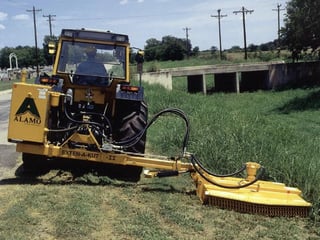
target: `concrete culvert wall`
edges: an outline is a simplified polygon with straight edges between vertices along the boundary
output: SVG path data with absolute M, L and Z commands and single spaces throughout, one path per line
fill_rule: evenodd
M 214 90 L 209 92 L 234 92 L 238 93 L 247 91 L 250 92 L 260 90 L 280 89 L 287 88 L 308 86 L 320 84 L 320 61 L 315 62 L 293 63 L 259 63 L 245 64 L 223 65 L 216 65 L 198 66 L 164 69 L 158 72 L 150 73 L 144 73 L 142 79 L 144 81 L 160 84 L 168 89 L 172 90 L 172 77 L 178 77 L 187 76 L 188 86 L 188 92 L 193 93 L 201 92 L 206 94 L 206 75 L 210 74 L 214 74 Z
M 269 67 L 270 68 L 269 73 L 270 71 L 269 89 L 278 89 L 296 87 L 300 87 L 316 85 L 320 85 L 320 62 L 318 61 L 316 62 L 293 63 L 285 64 L 274 64 Z

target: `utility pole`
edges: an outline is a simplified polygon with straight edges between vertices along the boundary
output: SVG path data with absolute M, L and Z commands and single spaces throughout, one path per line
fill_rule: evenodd
M 189 57 L 189 30 L 190 30 L 192 29 L 187 27 L 182 29 L 186 32 L 186 43 L 187 57 Z
M 220 60 L 222 60 L 222 50 L 221 35 L 221 26 L 220 22 L 221 18 L 226 17 L 228 16 L 226 15 L 221 15 L 221 9 L 219 9 L 217 10 L 218 14 L 219 15 L 211 15 L 211 17 L 215 17 L 218 18 L 219 35 L 219 42 L 220 56 Z
M 272 11 L 277 11 L 278 17 L 278 57 L 280 57 L 280 50 L 281 46 L 280 39 L 280 11 L 286 10 L 285 9 L 281 9 L 282 4 L 281 6 L 281 4 L 277 4 L 277 9 L 272 9 Z
M 33 5 L 33 9 L 31 10 L 26 10 L 27 12 L 31 12 L 33 13 L 34 29 L 35 45 L 35 50 L 37 70 L 37 78 L 39 75 L 39 59 L 38 55 L 37 38 L 36 21 L 35 13 L 43 10 L 39 9 L 36 10 L 34 6 Z
M 48 15 L 43 15 L 43 17 L 47 17 L 49 19 L 47 20 L 49 23 L 50 37 L 51 39 L 52 37 L 52 21 L 56 20 L 51 17 L 56 17 L 56 15 L 52 15 L 50 14 Z
M 247 59 L 247 50 L 246 35 L 245 17 L 245 15 L 249 13 L 251 14 L 254 10 L 249 10 L 244 7 L 242 7 L 242 9 L 238 11 L 234 11 L 233 13 L 237 15 L 238 13 L 242 13 L 243 25 L 244 42 L 245 58 L 246 61 Z

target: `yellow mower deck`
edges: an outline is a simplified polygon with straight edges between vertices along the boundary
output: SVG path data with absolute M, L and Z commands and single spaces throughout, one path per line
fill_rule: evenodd
M 229 189 L 216 186 L 208 182 L 197 173 L 193 173 L 192 177 L 196 183 L 197 187 L 197 194 L 203 203 L 240 212 L 258 214 L 270 216 L 281 216 L 290 217 L 299 216 L 304 217 L 308 216 L 309 211 L 311 207 L 310 203 L 305 201 L 301 196 L 301 192 L 299 189 L 285 186 L 285 184 L 273 182 L 261 181 L 260 180 L 249 186 L 243 188 Z M 230 177 L 219 178 L 210 176 L 207 176 L 213 181 L 220 185 L 229 186 L 240 186 L 245 183 L 247 183 L 245 179 Z

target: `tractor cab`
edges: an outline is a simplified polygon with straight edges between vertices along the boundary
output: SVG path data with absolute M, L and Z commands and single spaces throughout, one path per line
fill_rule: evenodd
M 112 83 L 114 79 L 116 83 L 123 82 L 129 82 L 129 41 L 127 35 L 117 34 L 109 32 L 94 31 L 84 30 L 86 29 L 76 30 L 64 29 L 61 34 L 59 42 L 53 71 L 53 75 L 62 76 L 65 81 L 70 85 L 92 86 L 101 87 L 109 87 Z

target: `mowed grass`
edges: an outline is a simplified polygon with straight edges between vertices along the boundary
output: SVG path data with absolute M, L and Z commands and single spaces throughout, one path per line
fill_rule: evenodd
M 53 183 L 49 180 L 31 184 L 20 182 L 13 185 L 1 184 L 1 198 L 0 239 L 136 239 L 250 239 L 319 239 L 319 232 L 317 224 L 309 219 L 290 218 L 270 218 L 256 215 L 242 214 L 231 211 L 218 209 L 214 207 L 201 205 L 198 199 L 193 193 L 192 183 L 187 175 L 178 178 L 162 179 L 144 179 L 136 185 L 115 182 L 106 185 L 102 182 L 96 185 L 82 184 L 75 182 L 66 185 L 64 181 Z
M 180 78 L 174 80 L 174 91 L 168 91 L 159 86 L 145 85 L 150 117 L 164 108 L 171 107 L 181 108 L 187 115 L 191 124 L 191 134 L 187 151 L 194 153 L 207 167 L 219 173 L 232 172 L 248 161 L 258 161 L 267 169 L 264 178 L 283 182 L 291 186 L 299 187 L 303 192 L 305 198 L 313 203 L 313 211 L 308 218 L 272 218 L 235 212 L 202 205 L 194 192 L 195 188 L 189 175 L 162 179 L 143 179 L 136 184 L 121 182 L 100 176 L 93 172 L 83 176 L 72 176 L 68 171 L 52 170 L 31 180 L 30 176 L 16 176 L 9 170 L 0 182 L 0 239 L 228 239 L 320 239 L 319 206 L 320 199 L 319 186 L 319 144 L 320 116 L 319 112 L 320 98 L 320 88 L 300 89 L 277 92 L 273 91 L 235 94 L 215 93 L 211 95 L 185 93 L 186 79 Z M 147 138 L 149 152 L 171 156 L 180 153 L 185 126 L 182 120 L 172 115 L 161 118 L 150 127 Z M 17 168 L 21 165 L 20 157 L 17 161 Z

